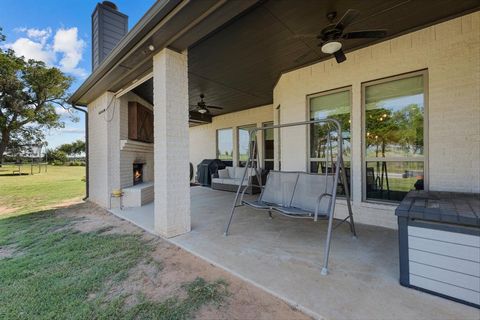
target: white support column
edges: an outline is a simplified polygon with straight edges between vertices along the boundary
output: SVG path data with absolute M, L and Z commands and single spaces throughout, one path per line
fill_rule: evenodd
M 165 48 L 153 57 L 154 122 L 154 175 L 155 197 L 154 207 L 155 215 L 155 231 L 163 237 L 173 237 L 190 231 L 191 227 L 190 216 L 189 154 L 188 105 L 188 89 L 187 56 L 186 52 L 181 54 Z

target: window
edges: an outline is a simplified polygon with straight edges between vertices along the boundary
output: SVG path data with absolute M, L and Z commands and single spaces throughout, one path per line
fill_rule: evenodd
M 351 121 L 351 90 L 343 88 L 309 96 L 309 120 L 317 120 L 331 118 L 338 120 L 342 126 L 343 146 L 343 157 L 346 170 L 347 179 L 350 183 L 351 176 L 350 171 L 351 141 L 350 125 Z M 309 170 L 313 173 L 325 173 L 326 169 L 327 151 L 327 142 L 326 138 L 330 130 L 335 130 L 331 125 L 325 124 L 311 124 L 309 128 L 310 141 L 309 148 Z M 338 151 L 334 141 L 332 145 L 333 149 L 334 161 L 336 160 L 335 156 Z M 338 194 L 344 194 L 344 188 L 339 185 Z
M 241 167 L 245 167 L 247 161 L 249 157 L 250 148 L 252 144 L 253 138 L 253 136 L 251 141 L 250 138 L 250 130 L 256 127 L 255 125 L 249 125 L 247 126 L 239 127 L 238 130 L 238 165 Z
M 363 136 L 364 150 L 364 198 L 391 201 L 401 201 L 408 192 L 413 189 L 423 189 L 424 185 L 425 157 L 424 151 L 425 141 L 425 71 L 416 73 L 368 83 L 363 85 L 364 95 L 364 132 Z
M 266 170 L 273 170 L 274 168 L 274 129 L 264 129 L 263 132 L 263 168 Z M 264 127 L 273 126 L 273 122 L 267 122 L 262 124 Z
M 217 130 L 217 158 L 223 161 L 228 165 L 232 165 L 233 157 L 233 131 L 230 127 L 226 129 L 221 129 Z

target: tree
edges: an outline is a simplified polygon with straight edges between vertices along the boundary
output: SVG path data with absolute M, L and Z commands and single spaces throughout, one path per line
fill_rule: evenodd
M 0 167 L 3 161 L 3 155 L 9 146 L 14 146 L 28 145 L 43 137 L 43 130 L 53 128 L 60 128 L 64 126 L 55 110 L 55 105 L 66 108 L 67 90 L 72 82 L 72 78 L 65 75 L 57 68 L 46 66 L 44 62 L 33 60 L 27 60 L 23 57 L 17 57 L 12 49 L 0 50 Z M 6 39 L 0 30 L 0 43 Z
M 68 160 L 67 154 L 63 151 L 57 149 L 53 150 L 52 149 L 48 149 L 46 152 L 46 158 L 49 163 L 56 163 L 65 164 Z
M 75 155 L 79 155 L 79 154 L 87 152 L 86 151 L 86 145 L 84 141 L 82 140 L 76 140 L 76 141 L 72 143 L 73 154 Z
M 62 151 L 66 154 L 70 156 L 73 156 L 81 154 L 81 153 L 86 151 L 85 144 L 85 142 L 81 140 L 77 140 L 69 144 L 63 144 L 58 147 L 57 150 Z
M 73 150 L 73 146 L 74 145 L 66 143 L 68 144 L 63 144 L 58 147 L 57 150 L 62 152 L 69 156 L 70 156 L 74 154 Z

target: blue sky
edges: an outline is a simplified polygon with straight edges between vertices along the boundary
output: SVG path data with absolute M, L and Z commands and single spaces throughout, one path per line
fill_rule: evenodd
M 91 14 L 99 1 L 85 0 L 0 0 L 0 24 L 7 39 L 3 46 L 11 48 L 27 57 L 45 61 L 49 65 L 59 67 L 62 71 L 76 78 L 70 90 L 72 92 L 87 78 L 91 71 Z M 82 115 L 79 123 L 72 123 L 65 113 L 61 116 L 65 124 L 65 128 L 48 132 L 47 140 L 50 147 L 55 147 L 61 144 L 84 138 L 84 120 Z M 153 4 L 156 0 L 113 0 L 121 12 L 129 16 L 129 28 L 130 30 Z M 61 113 L 65 111 L 57 110 Z

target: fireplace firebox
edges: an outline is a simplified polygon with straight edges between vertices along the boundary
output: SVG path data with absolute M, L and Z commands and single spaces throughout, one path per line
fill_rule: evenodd
M 139 184 L 143 182 L 143 163 L 133 163 L 133 185 L 135 185 Z

